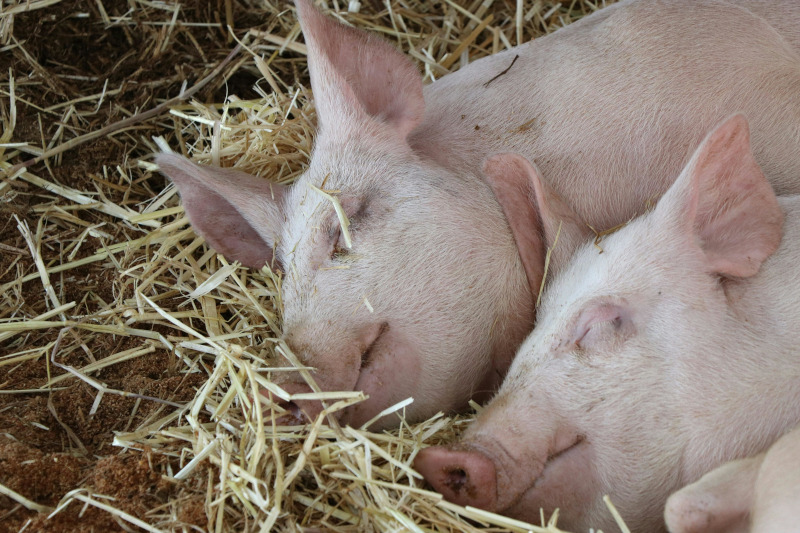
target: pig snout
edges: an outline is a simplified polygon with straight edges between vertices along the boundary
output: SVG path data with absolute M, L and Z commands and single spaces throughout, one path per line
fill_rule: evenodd
M 322 403 L 317 400 L 285 400 L 274 396 L 268 391 L 262 388 L 261 395 L 269 399 L 276 405 L 283 409 L 285 413 L 276 418 L 275 423 L 280 426 L 287 426 L 302 425 L 314 421 L 323 409 Z M 311 393 L 313 389 L 304 383 L 285 383 L 280 385 L 286 392 L 293 395 L 298 394 Z
M 479 451 L 451 449 L 439 446 L 422 449 L 414 461 L 414 468 L 423 475 L 428 483 L 448 500 L 457 504 L 489 510 L 494 510 L 497 502 L 497 485 L 495 465 L 491 459 Z
M 436 491 L 453 503 L 479 508 L 517 518 L 527 519 L 530 509 L 540 509 L 550 514 L 557 508 L 568 510 L 569 518 L 577 518 L 587 502 L 585 487 L 593 485 L 585 473 L 592 471 L 593 450 L 584 432 L 558 414 L 549 402 L 542 401 L 541 405 L 532 407 L 529 395 L 520 390 L 501 391 L 480 413 L 458 442 L 445 447 L 432 447 L 421 450 L 415 459 L 414 467 Z
M 386 407 L 404 398 L 396 394 L 396 384 L 400 384 L 402 390 L 409 390 L 419 371 L 414 366 L 416 359 L 405 351 L 403 343 L 397 340 L 397 328 L 392 328 L 385 320 L 342 330 L 332 328 L 326 323 L 300 323 L 292 325 L 284 337 L 286 345 L 301 363 L 309 366 L 311 375 L 321 390 L 326 392 L 349 391 L 362 391 L 367 400 L 332 413 L 342 424 L 359 425 L 365 423 Z M 281 420 L 288 423 L 293 416 L 298 424 L 314 421 L 325 406 L 319 400 L 299 399 L 291 401 L 272 400 L 289 412 Z M 310 388 L 295 376 L 280 385 L 291 394 L 311 393 Z

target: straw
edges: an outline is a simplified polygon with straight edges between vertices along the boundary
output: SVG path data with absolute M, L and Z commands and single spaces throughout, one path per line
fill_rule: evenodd
M 10 431 L 11 438 L 34 449 L 26 431 L 34 429 L 51 445 L 52 459 L 81 456 L 86 470 L 70 487 L 56 486 L 47 498 L 15 478 L 0 487 L 16 507 L 4 520 L 25 531 L 86 528 L 158 531 L 295 531 L 307 527 L 336 531 L 556 531 L 557 514 L 540 526 L 447 502 L 429 489 L 411 465 L 422 447 L 455 441 L 475 415 L 438 415 L 416 425 L 405 422 L 406 398 L 358 428 L 340 427 L 335 414 L 365 399 L 359 391 L 322 391 L 282 338 L 281 275 L 266 268 L 258 272 L 227 261 L 193 232 L 175 189 L 164 181 L 150 157 L 156 151 L 172 150 L 201 164 L 218 164 L 289 185 L 306 169 L 317 126 L 303 44 L 293 7 L 282 1 L 223 1 L 216 12 L 188 4 L 136 1 L 120 6 L 97 0 L 81 10 L 58 0 L 32 0 L 5 4 L 0 15 L 0 36 L 11 67 L 1 83 L 0 198 L 9 222 L 0 228 L 0 409 L 30 409 Z M 551 32 L 598 9 L 595 2 L 520 1 L 388 0 L 384 2 L 327 2 L 332 16 L 385 38 L 419 62 L 426 83 L 477 59 Z M 90 34 L 99 50 L 90 59 L 54 60 L 40 50 L 53 25 L 79 42 Z M 306 426 L 281 426 L 286 401 L 324 400 L 325 410 Z M 335 191 L 313 188 L 334 205 L 346 247 L 351 246 L 347 218 Z M 313 392 L 291 395 L 278 384 L 292 371 L 307 380 Z M 370 432 L 372 423 L 389 416 L 401 425 L 390 432 Z M 157 490 L 141 482 L 145 471 Z M 31 466 L 30 460 L 19 460 L 19 469 Z

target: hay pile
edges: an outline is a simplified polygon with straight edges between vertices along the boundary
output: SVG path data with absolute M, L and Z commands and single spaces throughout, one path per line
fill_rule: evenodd
M 559 531 L 549 516 L 540 527 L 443 502 L 440 495 L 424 490 L 421 478 L 409 466 L 420 447 L 453 439 L 471 418 L 441 416 L 382 435 L 341 426 L 325 415 L 307 427 L 275 427 L 281 410 L 255 393 L 263 388 L 286 397 L 269 379 L 298 363 L 280 339 L 280 276 L 227 263 L 192 232 L 174 188 L 158 174 L 149 156 L 166 146 L 201 163 L 235 167 L 286 184 L 303 171 L 312 146 L 315 118 L 298 21 L 289 3 L 252 0 L 190 1 L 184 4 L 145 0 L 5 0 L 0 6 L 0 110 L 4 126 L 0 140 L 0 442 L 0 531 L 293 531 L 308 527 L 344 531 Z M 476 59 L 550 32 L 601 7 L 588 0 L 354 1 L 331 0 L 332 16 L 383 35 L 417 60 L 428 82 Z M 360 393 L 329 393 L 329 413 L 360 400 Z

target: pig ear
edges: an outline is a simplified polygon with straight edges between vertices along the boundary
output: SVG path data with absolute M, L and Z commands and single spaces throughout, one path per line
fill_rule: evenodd
M 542 178 L 538 169 L 525 158 L 515 153 L 502 153 L 491 157 L 484 163 L 484 172 L 511 228 L 533 295 L 538 295 L 544 273 L 544 265 L 547 249 L 551 248 L 550 268 L 557 267 L 565 263 L 577 247 L 589 238 L 589 229 L 567 204 L 556 194 Z
M 720 125 L 703 141 L 678 179 L 659 204 L 658 209 L 692 235 L 704 254 L 709 271 L 727 277 L 748 277 L 756 274 L 764 261 L 778 248 L 782 234 L 783 213 L 773 191 L 751 153 L 749 127 L 743 115 L 734 115 Z
M 667 501 L 664 516 L 668 529 L 672 533 L 718 533 L 747 530 L 749 515 L 754 499 L 755 484 L 764 455 L 755 457 L 729 462 L 708 473 L 698 481 L 685 487 L 672 495 Z
M 317 111 L 320 119 L 321 130 L 355 124 L 371 117 L 387 124 L 396 129 L 403 138 L 421 121 L 424 111 L 424 104 L 420 74 L 410 60 L 388 43 L 375 36 L 343 25 L 321 14 L 312 4 L 311 0 L 295 0 L 308 51 L 308 60 Z
M 170 178 L 178 187 L 186 213 L 195 230 L 216 250 L 232 261 L 238 261 L 247 266 L 259 268 L 272 262 L 275 240 L 283 220 L 279 206 L 286 187 L 235 170 L 198 165 L 183 157 L 173 154 L 164 153 L 156 156 L 155 160 L 161 172 Z

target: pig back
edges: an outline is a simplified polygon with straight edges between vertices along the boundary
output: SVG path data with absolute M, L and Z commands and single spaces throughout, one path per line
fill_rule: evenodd
M 739 8 L 746 10 L 760 17 L 775 30 L 796 51 L 800 52 L 800 3 L 795 0 L 724 0 Z
M 755 157 L 779 194 L 800 192 L 800 54 L 762 18 L 721 0 L 641 0 L 613 5 L 573 25 L 525 45 L 479 61 L 426 87 L 427 109 L 424 122 L 411 136 L 412 145 L 424 155 L 462 176 L 474 175 L 486 156 L 501 151 L 514 151 L 536 163 L 556 191 L 588 222 L 601 228 L 616 225 L 643 211 L 668 188 L 706 133 L 729 115 L 742 111 L 751 122 Z M 783 24 L 800 24 L 800 19 Z

